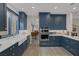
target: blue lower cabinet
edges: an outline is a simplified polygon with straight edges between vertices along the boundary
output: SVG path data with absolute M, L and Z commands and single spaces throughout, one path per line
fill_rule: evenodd
M 60 43 L 61 39 L 61 36 L 55 36 L 55 45 L 57 46 L 61 46 L 61 41 Z
M 71 53 L 76 56 L 79 56 L 79 41 L 74 40 L 66 37 L 63 37 L 62 42 L 62 46 Z
M 48 41 L 40 41 L 40 45 L 39 43 L 40 47 L 48 47 L 49 45 Z
M 24 43 L 24 52 L 26 49 L 28 44 L 27 43 L 27 39 Z
M 65 45 L 65 38 L 61 36 L 60 43 L 60 45 L 64 47 Z
M 19 52 L 18 54 L 20 57 L 29 46 L 30 42 L 30 36 L 27 36 L 27 40 L 23 42 L 19 47 L 18 45 Z
M 19 53 L 18 54 L 19 56 L 23 54 L 24 50 L 24 44 L 22 43 L 19 47 L 18 45 Z
M 75 48 L 79 50 L 79 41 L 78 41 L 71 39 L 71 47 Z
M 19 46 L 18 47 L 19 51 L 18 55 L 22 55 L 27 47 L 27 40 L 24 42 Z
M 71 44 L 69 45 L 71 49 L 70 50 L 72 51 L 70 51 L 73 55 L 78 56 L 79 56 L 79 42 L 75 40 L 72 39 L 71 38 L 69 43 Z
M 15 44 L 7 49 L 0 53 L 0 56 L 17 56 L 18 55 L 17 52 L 18 54 L 17 46 L 18 48 L 18 43 Z
M 59 36 L 49 36 L 49 42 L 50 46 L 60 46 L 60 41 L 61 37 Z
M 49 36 L 49 40 L 45 41 L 40 41 L 40 46 L 48 47 L 59 46 L 60 46 L 61 36 Z
M 18 43 L 17 43 L 10 48 L 11 53 L 10 51 L 11 55 L 12 56 L 18 56 L 18 51 L 19 53 L 18 48 Z
M 49 36 L 49 40 L 47 41 L 40 41 L 40 46 L 43 47 L 41 46 L 46 47 L 48 47 L 52 46 L 50 47 L 58 46 L 62 46 L 63 47 L 71 53 L 76 56 L 79 56 L 79 41 L 71 39 L 72 38 L 69 38 L 61 36 Z
M 29 47 L 30 41 L 30 35 L 28 35 L 27 38 L 27 47 Z

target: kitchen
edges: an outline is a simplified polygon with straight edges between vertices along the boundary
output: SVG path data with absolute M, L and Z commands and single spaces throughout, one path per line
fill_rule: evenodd
M 3 3 L 0 3 L 0 8 L 3 8 L 1 9 L 0 10 L 0 17 L 1 15 L 0 22 L 0 55 L 3 56 L 79 56 L 79 51 L 78 53 L 79 47 L 78 47 L 79 45 L 79 16 L 78 18 L 79 12 L 79 4 L 77 3 L 5 3 L 7 4 Z

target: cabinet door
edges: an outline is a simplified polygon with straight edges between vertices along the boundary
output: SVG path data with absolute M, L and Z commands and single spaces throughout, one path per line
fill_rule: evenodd
M 6 14 L 6 9 L 7 11 L 6 6 L 6 4 L 4 3 L 0 3 L 0 31 L 6 31 L 7 29 L 7 25 Z
M 27 47 L 29 47 L 30 41 L 30 35 L 28 35 L 27 38 Z
M 18 45 L 19 51 L 18 55 L 22 55 L 24 51 L 24 43 L 22 43 L 19 47 Z
M 54 15 L 50 15 L 49 25 L 48 23 L 48 25 L 50 30 L 54 30 L 54 21 L 55 23 L 54 19 Z
M 58 36 L 50 36 L 49 39 L 49 45 L 54 46 L 60 46 L 60 37 Z
M 49 45 L 51 46 L 55 46 L 55 42 L 53 41 L 55 41 L 55 37 L 53 36 L 49 36 Z
M 63 37 L 62 44 L 62 46 L 74 55 L 78 56 L 79 54 L 79 50 L 78 52 L 79 48 L 78 45 L 79 47 L 79 42 L 75 40 L 65 37 Z
M 54 15 L 55 19 L 54 17 L 54 29 L 57 30 L 66 30 L 66 15 Z
M 63 36 L 60 42 L 63 47 L 64 47 L 65 42 L 65 38 Z
M 28 29 L 27 28 L 27 15 L 23 12 L 19 12 L 19 23 L 20 27 L 19 25 L 20 30 Z
M 62 45 L 60 44 L 61 42 L 60 43 L 61 39 L 61 36 L 55 36 L 55 44 L 58 46 Z
M 60 45 L 64 47 L 65 40 L 64 37 L 60 36 L 60 41 L 59 39 Z
M 69 50 L 70 45 L 69 41 L 70 43 L 70 39 L 65 37 L 62 37 L 62 41 L 61 45 L 68 50 Z
M 24 43 L 24 49 L 25 51 L 28 45 L 27 42 L 28 41 L 27 39 Z
M 39 45 L 41 46 L 39 47 L 49 47 L 49 42 L 47 41 L 40 41 Z
M 45 12 L 44 14 L 44 12 L 40 12 L 39 15 L 39 27 L 42 28 L 48 27 L 48 23 L 50 18 L 50 16 L 49 12 Z
M 13 56 L 17 56 L 19 51 L 18 48 L 18 43 L 17 43 L 10 48 L 11 54 Z M 11 49 L 12 47 L 12 51 Z
M 71 39 L 70 38 L 71 42 L 70 43 L 71 53 L 77 56 L 79 55 L 79 48 L 78 45 L 79 47 L 79 42 L 75 40 Z

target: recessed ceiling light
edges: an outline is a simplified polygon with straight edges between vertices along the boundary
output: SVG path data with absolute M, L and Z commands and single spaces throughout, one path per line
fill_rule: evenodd
M 36 7 L 31 7 L 34 9 Z
M 77 9 L 75 8 L 77 7 L 73 7 L 73 10 Z
M 57 9 L 57 5 L 56 7 L 53 8 L 56 9 Z

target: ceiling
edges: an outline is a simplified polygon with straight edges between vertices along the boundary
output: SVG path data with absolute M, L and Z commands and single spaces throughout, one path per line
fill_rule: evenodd
M 10 5 L 14 7 L 17 11 L 23 11 L 28 15 L 32 15 L 36 16 L 40 13 L 38 12 L 49 12 L 53 14 L 60 14 L 71 13 L 69 12 L 73 13 L 74 18 L 79 18 L 79 4 L 77 3 L 10 3 Z

